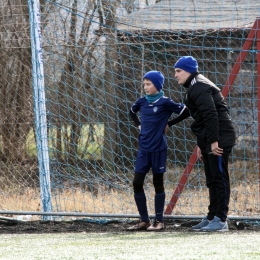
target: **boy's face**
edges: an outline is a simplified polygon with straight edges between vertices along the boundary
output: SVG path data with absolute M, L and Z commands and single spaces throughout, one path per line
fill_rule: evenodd
M 184 85 L 187 80 L 191 74 L 191 73 L 188 72 L 178 68 L 176 68 L 175 71 L 175 77 L 178 82 L 179 85 Z
M 157 89 L 150 80 L 145 78 L 143 81 L 144 89 L 145 93 L 148 95 L 154 95 L 158 93 L 158 90 Z

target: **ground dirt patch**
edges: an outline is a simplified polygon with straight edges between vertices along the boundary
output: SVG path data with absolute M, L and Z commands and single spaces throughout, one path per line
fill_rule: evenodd
M 137 222 L 136 220 L 118 220 L 110 219 L 112 220 L 90 219 L 81 219 L 65 221 L 45 221 L 41 220 L 33 221 L 23 221 L 0 219 L 0 234 L 24 234 L 59 233 L 77 233 L 81 232 L 92 233 L 117 233 L 128 232 L 127 228 Z M 165 229 L 159 232 L 191 232 L 191 226 L 197 224 L 200 220 L 178 220 L 165 219 Z M 228 222 L 229 226 L 229 230 L 235 232 L 239 231 L 240 232 L 255 231 L 260 232 L 260 227 L 259 223 L 255 222 L 238 221 L 230 220 Z M 140 231 L 143 232 L 150 232 L 148 231 Z

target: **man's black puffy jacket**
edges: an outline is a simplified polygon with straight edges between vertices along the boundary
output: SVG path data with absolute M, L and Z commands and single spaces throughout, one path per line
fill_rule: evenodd
M 189 110 L 191 116 L 193 117 L 194 121 L 191 125 L 191 129 L 197 138 L 197 143 L 203 152 L 207 153 L 211 151 L 211 143 L 217 141 L 220 148 L 228 147 L 235 145 L 236 138 L 235 134 L 235 130 L 230 117 L 227 104 L 223 97 L 219 88 L 207 78 L 197 72 L 195 72 L 189 77 L 183 86 L 188 89 L 185 96 L 185 104 Z

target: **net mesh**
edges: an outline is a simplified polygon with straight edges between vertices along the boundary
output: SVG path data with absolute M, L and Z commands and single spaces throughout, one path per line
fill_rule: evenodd
M 51 191 L 53 211 L 71 211 L 97 213 L 120 213 L 129 214 L 138 213 L 134 204 L 132 186 L 135 158 L 138 146 L 138 131 L 129 118 L 129 107 L 143 94 L 142 77 L 147 70 L 160 70 L 165 76 L 164 94 L 179 102 L 183 102 L 185 90 L 179 87 L 174 77 L 173 65 L 179 57 L 190 54 L 198 60 L 200 72 L 222 89 L 227 81 L 251 29 L 260 13 L 260 3 L 254 0 L 220 1 L 209 0 L 185 1 L 114 1 L 104 0 L 90 1 L 62 0 L 58 1 L 42 0 L 40 4 L 40 12 L 48 133 L 48 144 L 50 160 Z M 257 41 L 254 37 L 251 47 L 246 49 L 247 55 L 226 98 L 230 107 L 231 116 L 237 132 L 237 144 L 234 148 L 230 161 L 231 196 L 230 215 L 253 216 L 259 214 L 258 159 L 258 104 L 257 65 Z M 30 86 L 31 76 L 28 9 L 25 1 L 5 1 L 1 8 L 1 19 L 9 21 L 1 25 L 1 38 L 5 37 L 0 48 L 1 62 L 1 70 L 9 70 L 1 80 L 1 96 L 8 101 L 4 95 L 8 85 L 15 86 L 8 78 L 14 78 L 13 70 L 20 72 L 11 62 L 24 68 L 22 81 L 25 87 L 23 95 L 16 92 L 23 101 L 24 107 L 8 109 L 5 103 L 1 103 L 1 113 L 20 110 L 24 115 L 20 117 L 24 139 L 17 139 L 8 145 L 9 149 L 17 140 L 22 141 L 16 147 L 25 147 L 24 152 L 30 160 L 30 167 L 35 167 L 36 171 L 26 175 L 25 168 L 20 171 L 18 184 L 31 193 L 32 205 L 30 209 L 36 209 L 38 205 L 38 194 L 34 203 L 33 195 L 38 186 L 35 134 L 33 123 L 33 111 Z M 191 119 L 187 119 L 172 128 L 167 133 L 169 147 L 167 169 L 165 174 L 166 204 L 168 203 L 184 171 L 196 145 L 196 141 L 190 129 Z M 203 165 L 197 161 L 194 165 L 184 188 L 174 209 L 174 214 L 203 214 L 207 211 L 208 201 Z M 154 191 L 150 172 L 145 180 L 145 190 L 148 200 L 149 212 L 153 213 Z M 12 130 L 16 124 L 12 120 L 5 122 L 2 118 L 2 126 L 7 129 L 9 123 Z M 3 172 L 9 181 L 11 168 Z M 18 205 L 12 205 L 10 209 L 17 209 Z M 2 134 L 3 143 L 7 135 Z M 14 43 L 19 44 L 18 50 Z M 11 187 L 7 192 L 12 193 Z

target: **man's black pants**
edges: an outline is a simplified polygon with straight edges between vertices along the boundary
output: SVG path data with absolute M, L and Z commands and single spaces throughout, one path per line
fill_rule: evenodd
M 210 203 L 208 207 L 209 210 L 207 218 L 211 221 L 215 216 L 220 217 L 221 221 L 226 221 L 227 216 L 229 208 L 230 194 L 230 182 L 228 170 L 228 163 L 230 152 L 231 154 L 232 147 L 223 148 L 223 152 L 222 156 L 216 156 L 212 153 L 204 154 L 203 152 L 203 157 L 204 167 L 206 178 L 206 184 L 209 190 L 209 197 Z

